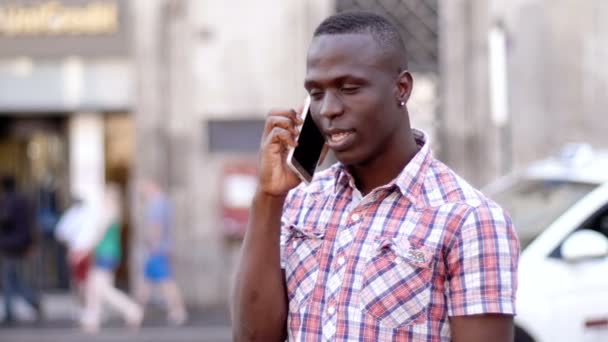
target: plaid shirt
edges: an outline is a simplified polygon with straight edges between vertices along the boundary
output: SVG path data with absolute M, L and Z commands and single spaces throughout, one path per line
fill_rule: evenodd
M 354 185 L 352 177 L 340 163 L 317 174 L 309 186 L 302 185 L 289 193 L 283 213 L 281 239 L 281 262 L 286 275 L 288 298 L 288 336 L 291 341 L 450 341 L 449 317 L 489 313 L 516 314 L 514 309 L 519 244 L 510 219 L 503 210 L 433 157 L 423 132 L 413 130 L 420 150 L 395 180 L 362 196 Z

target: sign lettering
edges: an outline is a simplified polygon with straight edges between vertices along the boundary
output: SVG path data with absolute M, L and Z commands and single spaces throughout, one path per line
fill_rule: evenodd
M 14 5 L 0 6 L 0 36 L 14 37 L 47 35 L 51 36 L 64 35 L 107 35 L 116 33 L 119 28 L 119 12 L 116 2 L 108 1 L 95 1 L 82 5 L 65 5 L 57 1 L 48 1 L 39 4 L 19 7 Z

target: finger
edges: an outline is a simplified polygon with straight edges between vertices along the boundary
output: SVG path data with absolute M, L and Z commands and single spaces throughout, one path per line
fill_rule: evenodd
M 305 114 L 304 112 L 303 114 L 304 106 L 299 106 L 296 111 L 298 113 L 297 117 L 299 120 L 301 125 L 302 121 L 303 123 L 303 118 Z
M 269 117 L 277 117 L 275 116 L 286 117 L 290 118 L 295 121 L 296 121 L 298 117 L 298 112 L 297 112 L 293 109 L 273 109 L 275 110 L 271 110 L 267 115 L 267 119 Z
M 268 149 L 269 145 L 278 145 L 280 148 L 280 150 L 286 150 L 290 146 L 292 146 L 290 142 L 287 137 L 287 136 L 291 137 L 291 140 L 295 141 L 295 139 L 290 131 L 278 126 L 274 126 L 267 135 L 263 137 L 261 142 L 260 149 L 261 151 Z
M 283 116 L 274 116 L 268 118 L 266 122 L 266 131 L 269 132 L 275 127 L 279 127 L 288 130 L 293 134 L 297 136 L 299 133 L 295 122 L 291 118 Z
M 268 133 L 272 128 L 273 127 L 269 125 L 269 121 L 272 119 L 279 117 L 287 118 L 291 120 L 296 124 L 300 124 L 300 120 L 297 114 L 297 112 L 292 109 L 276 109 L 272 110 L 268 113 L 266 118 L 265 133 Z
M 269 144 L 278 143 L 286 147 L 293 147 L 298 146 L 294 136 L 287 130 L 280 127 L 274 127 L 271 131 L 269 135 L 267 140 Z
M 302 125 L 304 121 L 304 116 L 305 118 L 306 113 L 303 113 L 304 107 L 305 106 L 299 106 L 297 110 L 297 123 L 298 125 Z

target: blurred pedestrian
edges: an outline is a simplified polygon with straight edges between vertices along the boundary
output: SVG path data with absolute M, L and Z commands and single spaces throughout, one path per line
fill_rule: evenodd
M 103 204 L 96 227 L 99 229 L 96 233 L 94 241 L 98 241 L 93 254 L 94 262 L 86 283 L 86 289 L 85 312 L 82 319 L 82 327 L 87 332 L 96 333 L 99 329 L 103 304 L 107 303 L 121 313 L 127 325 L 135 329 L 139 328 L 143 318 L 143 312 L 140 306 L 128 296 L 114 286 L 114 276 L 122 255 L 121 246 L 120 195 L 119 188 L 112 184 L 106 187 Z
M 65 244 L 68 252 L 68 260 L 72 286 L 75 290 L 80 303 L 84 307 L 85 285 L 91 262 L 91 249 L 83 242 L 87 240 L 83 235 L 92 234 L 91 230 L 94 229 L 94 218 L 91 213 L 91 210 L 81 198 L 73 197 L 69 208 L 63 214 L 60 218 L 55 231 L 55 238 L 59 241 Z
M 145 306 L 150 298 L 151 286 L 157 287 L 161 293 L 167 306 L 167 318 L 170 324 L 181 325 L 187 321 L 187 314 L 180 290 L 174 278 L 171 261 L 171 246 L 172 212 L 168 198 L 157 182 L 151 179 L 145 179 L 141 185 L 141 189 L 145 197 L 145 207 L 144 230 L 146 246 L 145 251 L 144 278 L 138 292 L 139 301 Z
M 37 230 L 39 239 L 36 244 L 44 269 L 53 269 L 52 276 L 52 286 L 56 286 L 59 288 L 67 288 L 69 285 L 69 275 L 68 264 L 66 261 L 66 250 L 56 243 L 54 233 L 60 216 L 59 203 L 59 189 L 56 177 L 51 173 L 46 173 L 42 179 L 34 188 L 35 202 L 36 214 L 35 212 Z
M 42 319 L 42 313 L 40 295 L 26 284 L 18 270 L 33 247 L 33 213 L 32 206 L 25 196 L 17 191 L 15 178 L 11 176 L 2 177 L 2 196 L 0 200 L 0 250 L 2 254 L 2 286 L 4 294 L 5 313 L 4 324 L 12 324 L 15 320 L 12 303 L 14 296 L 19 295 L 36 311 L 37 319 Z

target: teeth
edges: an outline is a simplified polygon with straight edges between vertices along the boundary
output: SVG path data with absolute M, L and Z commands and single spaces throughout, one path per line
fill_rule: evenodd
M 341 132 L 339 133 L 331 134 L 330 139 L 334 142 L 339 142 L 343 140 L 352 133 L 350 132 Z

